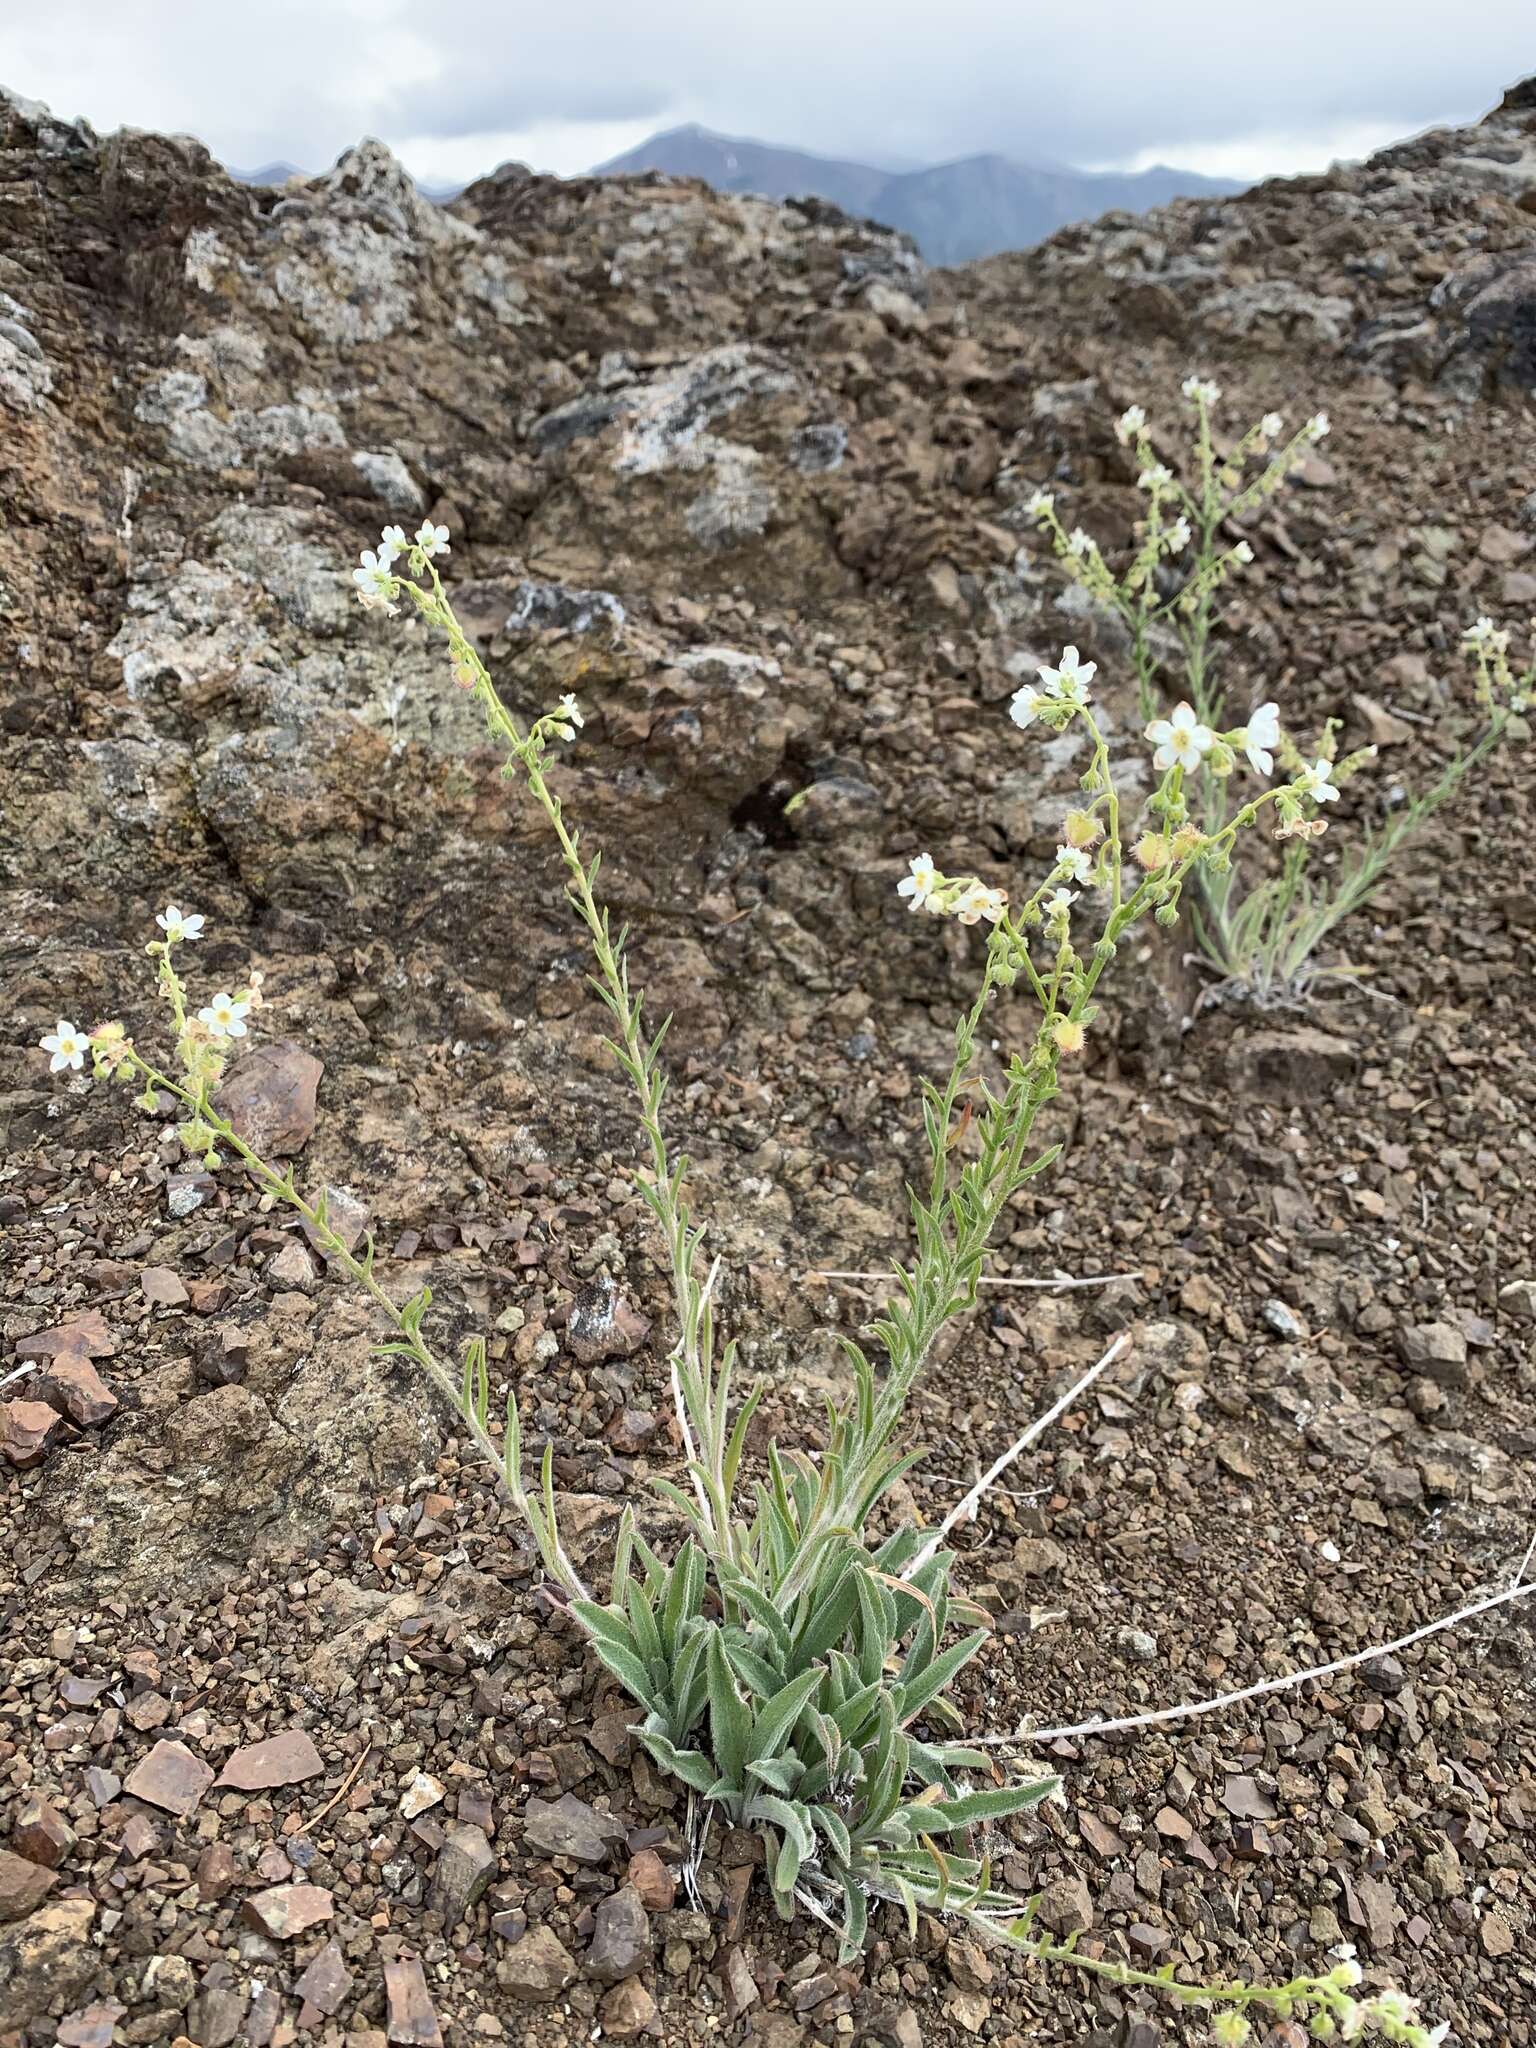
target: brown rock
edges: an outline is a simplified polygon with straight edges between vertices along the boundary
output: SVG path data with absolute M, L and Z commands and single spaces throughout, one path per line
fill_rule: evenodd
M 125 1780 L 125 1789 L 129 1795 L 181 1818 L 194 1810 L 213 1781 L 215 1772 L 180 1741 L 161 1739 Z
M 595 1911 L 593 1936 L 583 1964 L 587 1975 L 612 1983 L 635 1974 L 651 1956 L 652 1932 L 646 1909 L 636 1888 L 627 1884 L 600 1902 Z
M 626 1882 L 634 1888 L 648 1912 L 664 1912 L 671 1909 L 676 1895 L 675 1877 L 654 1850 L 646 1849 L 637 1852 L 630 1860 L 626 1873 Z
M 354 1979 L 345 1964 L 339 1942 L 333 1939 L 323 1948 L 297 1980 L 294 1988 L 314 2016 L 332 2016 L 346 2000 Z M 300 2025 L 313 2024 L 313 2017 L 307 2023 L 301 2012 Z
M 576 1979 L 578 1971 L 572 1958 L 549 1927 L 533 1929 L 509 1949 L 496 1966 L 497 1983 L 515 2000 L 530 2003 L 546 2003 L 558 1998 Z
M 278 1040 L 257 1047 L 242 1057 L 221 1090 L 216 1104 L 239 1135 L 255 1150 L 269 1157 L 290 1157 L 301 1151 L 315 1129 L 317 1090 L 324 1071 L 323 1063 L 294 1041 Z
M 17 1813 L 12 1839 L 15 1848 L 20 1855 L 49 1869 L 57 1869 L 74 1847 L 77 1839 L 74 1831 L 46 1798 L 32 1794 Z
M 55 1871 L 41 1863 L 7 1849 L 0 1851 L 0 1922 L 13 1922 L 24 1918 L 40 1904 L 56 1881 Z
M 310 1735 L 302 1729 L 294 1728 L 236 1750 L 226 1762 L 217 1780 L 217 1786 L 245 1791 L 275 1788 L 303 1782 L 323 1773 L 324 1764 Z
M 566 1335 L 567 1348 L 579 1363 L 589 1365 L 617 1357 L 629 1357 L 643 1345 L 650 1331 L 650 1320 L 636 1309 L 606 1280 L 583 1288 L 571 1313 Z
M 445 1928 L 452 1929 L 460 1923 L 483 1895 L 497 1867 L 496 1853 L 480 1828 L 460 1821 L 448 1827 L 434 1867 L 427 1905 L 441 1916 Z
M 1460 1386 L 1467 1384 L 1468 1345 L 1464 1334 L 1449 1322 L 1437 1321 L 1400 1329 L 1397 1336 L 1398 1355 L 1405 1366 L 1430 1378 L 1443 1385 Z
M 196 1876 L 200 1895 L 209 1901 L 218 1901 L 225 1897 L 232 1888 L 238 1874 L 238 1865 L 231 1849 L 224 1843 L 211 1843 L 205 1850 L 196 1865 Z
M 51 1362 L 39 1372 L 33 1382 L 33 1390 L 37 1397 L 81 1427 L 94 1427 L 108 1420 L 119 1405 L 117 1396 L 109 1390 L 90 1361 L 80 1353 L 64 1352 L 55 1355 Z
M 656 2019 L 658 2011 L 655 1999 L 638 1978 L 631 1978 L 616 1985 L 603 2000 L 600 2009 L 603 2035 L 617 2039 L 627 2039 L 649 2028 Z
M 144 1269 L 140 1276 L 140 1288 L 145 1301 L 155 1306 L 178 1307 L 186 1304 L 189 1299 L 186 1288 L 179 1275 L 172 1268 L 152 1266 Z
M 85 1993 L 99 1967 L 99 1955 L 89 1938 L 96 1907 L 91 1899 L 69 1898 L 42 1905 L 27 1918 L 0 1930 L 0 2029 L 35 2024 L 39 2015 Z
M 318 1885 L 300 1882 L 276 1885 L 253 1895 L 244 1902 L 241 1915 L 245 1923 L 277 1940 L 290 1940 L 333 1917 L 335 1899 L 330 1891 Z
M 62 1426 L 62 1417 L 56 1409 L 39 1400 L 17 1399 L 0 1404 L 0 1453 L 17 1469 L 29 1469 L 41 1463 Z
M 100 1311 L 90 1310 L 61 1324 L 18 1340 L 14 1349 L 19 1360 L 46 1360 L 62 1353 L 70 1353 L 92 1359 L 115 1354 L 115 1342 Z
M 387 2040 L 407 2048 L 442 2048 L 442 2033 L 428 1990 L 420 1961 L 411 1955 L 392 1961 L 385 1961 L 384 1972 L 387 2012 Z
M 1093 1905 L 1086 1883 L 1080 1876 L 1072 1875 L 1058 1878 L 1045 1886 L 1040 1895 L 1039 1917 L 1046 1926 L 1061 1935 L 1085 1931 L 1093 1925 Z
M 109 1999 L 94 2003 L 66 2016 L 59 2024 L 55 2038 L 62 2048 L 110 2048 L 114 2030 L 127 2009 L 119 2002 Z

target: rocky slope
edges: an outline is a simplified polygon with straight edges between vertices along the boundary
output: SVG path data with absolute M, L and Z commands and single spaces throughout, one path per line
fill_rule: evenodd
M 966 933 L 903 916 L 893 883 L 918 845 L 1000 881 L 1050 851 L 1074 770 L 1007 726 L 1013 676 L 1072 638 L 1100 663 L 1121 735 L 1135 732 L 1121 646 L 1041 556 L 1020 507 L 1039 483 L 1105 538 L 1128 535 L 1136 494 L 1109 422 L 1132 399 L 1168 420 L 1189 367 L 1218 374 L 1234 417 L 1327 408 L 1335 438 L 1263 523 L 1222 653 L 1230 688 L 1385 744 L 1340 833 L 1426 779 L 1466 727 L 1457 633 L 1478 610 L 1521 619 L 1536 601 L 1536 89 L 1523 86 L 1476 130 L 1423 138 L 1353 171 L 1101 223 L 962 273 L 926 273 L 901 238 L 838 216 L 667 181 L 494 179 L 437 209 L 370 143 L 300 191 L 241 188 L 189 141 L 92 132 L 0 98 L 0 770 L 5 913 L 5 1401 L 49 1382 L 74 1419 L 14 1418 L 1 1578 L 12 1664 L 0 1677 L 2 1816 L 32 1871 L 57 1847 L 57 1896 L 0 1864 L 0 2028 L 68 2042 L 286 2040 L 430 2040 L 409 1966 L 446 2032 L 560 2041 L 633 2024 L 692 2040 L 724 2020 L 776 2047 L 842 2038 L 1153 2043 L 1167 2017 L 1006 1972 L 935 1934 L 883 1933 L 862 1974 L 836 1974 L 807 1933 L 656 1906 L 655 1941 L 629 1899 L 596 1922 L 630 1856 L 676 1857 L 680 1809 L 631 1756 L 571 1632 L 535 1597 L 534 1559 L 423 1389 L 368 1359 L 368 1320 L 236 1185 L 187 1172 L 164 1120 L 49 1078 L 34 1042 L 60 1013 L 154 1028 L 141 947 L 167 899 L 208 914 L 197 967 L 214 983 L 263 967 L 262 1035 L 324 1060 L 314 1120 L 297 1109 L 299 1171 L 372 1215 L 392 1287 L 432 1282 L 452 1333 L 482 1326 L 557 1464 L 583 1555 L 670 1458 L 660 1284 L 628 1169 L 633 1139 L 546 848 L 422 636 L 352 606 L 346 568 L 384 519 L 447 521 L 456 595 L 520 710 L 574 686 L 590 716 L 563 785 L 596 837 L 657 1011 L 674 1010 L 675 1116 L 730 1275 L 721 1301 L 777 1389 L 764 1415 L 798 1441 L 870 1292 L 806 1280 L 811 1267 L 876 1268 L 896 1250 L 918 1098 L 975 962 Z M 925 1394 L 919 1423 L 938 1454 L 902 1508 L 932 1515 L 1119 1322 L 1136 1326 L 1125 1374 L 972 1534 L 971 1580 L 1000 1621 L 972 1703 L 982 1723 L 1189 1696 L 1412 1626 L 1519 1560 L 1529 1516 L 1533 1410 L 1528 767 L 1509 752 L 1428 839 L 1347 946 L 1382 995 L 1299 1020 L 1191 1007 L 1197 982 L 1176 951 L 1126 965 L 1079 1093 L 1061 1111 L 1067 1171 L 1022 1200 L 999 1269 L 1135 1273 L 1104 1293 L 991 1301 Z M 1530 1629 L 1514 1608 L 1495 1634 L 1226 1721 L 1207 1740 L 1074 1746 L 1072 1802 L 1009 1844 L 1009 1882 L 1053 1886 L 1051 1914 L 1119 1953 L 1286 1973 L 1347 1935 L 1476 2042 L 1518 2038 L 1530 2019 Z M 199 1758 L 310 1730 L 320 1772 L 212 1794 L 166 1742 Z M 335 1919 L 275 1928 L 268 1891 L 302 1879 Z

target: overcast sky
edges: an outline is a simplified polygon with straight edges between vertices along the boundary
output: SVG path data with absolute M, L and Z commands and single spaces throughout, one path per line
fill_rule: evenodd
M 723 0 L 586 0 L 533 6 L 510 0 L 264 0 L 256 7 L 220 0 L 0 0 L 0 84 L 106 130 L 122 125 L 195 133 L 226 163 L 249 170 L 276 159 L 319 170 L 361 134 L 382 136 L 420 179 L 462 182 L 512 156 L 562 174 L 586 169 L 662 128 L 693 120 L 726 132 L 881 163 L 935 162 L 979 151 L 1098 167 L 1165 162 L 1240 178 L 1315 169 L 1432 125 L 1473 120 L 1521 73 L 1536 70 L 1534 0 L 1292 0 L 1258 7 L 1246 0 L 781 0 L 749 7 Z

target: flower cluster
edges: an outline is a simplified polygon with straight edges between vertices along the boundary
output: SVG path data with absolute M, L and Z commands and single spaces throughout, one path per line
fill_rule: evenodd
M 995 925 L 1006 911 L 1007 899 L 1005 892 L 986 886 L 976 877 L 950 878 L 939 873 L 927 852 L 911 858 L 908 876 L 898 883 L 898 893 L 908 899 L 909 911 L 924 910 L 933 915 L 953 916 L 963 924 L 972 925 L 984 920 Z
M 377 549 L 364 550 L 352 575 L 359 603 L 367 610 L 381 605 L 389 616 L 397 616 L 400 579 L 394 572 L 394 564 L 404 554 L 413 573 L 420 573 L 427 561 L 450 552 L 448 527 L 426 520 L 409 543 L 402 528 L 397 525 L 385 526 Z

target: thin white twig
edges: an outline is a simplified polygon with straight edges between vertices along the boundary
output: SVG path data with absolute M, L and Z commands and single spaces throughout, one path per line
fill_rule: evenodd
M 1091 1720 L 1065 1726 L 1029 1731 L 1015 1735 L 966 1738 L 968 1746 L 1007 1746 L 1015 1744 L 1039 1744 L 1062 1739 L 1128 1731 L 1202 1715 L 1269 1694 L 1293 1688 L 1315 1679 L 1328 1677 L 1401 1650 L 1485 1612 L 1536 1593 L 1536 1581 L 1522 1584 L 1517 1581 L 1492 1595 L 1423 1626 L 1399 1638 L 1293 1674 L 1274 1678 L 1202 1701 L 1160 1709 L 1150 1713 L 1107 1720 Z
M 1117 1281 L 1141 1279 L 1139 1271 L 1076 1277 L 1060 1274 L 1050 1279 L 981 1275 L 978 1282 L 980 1286 L 1011 1287 L 1057 1291 L 1106 1285 Z M 892 1276 L 886 1271 L 849 1271 L 812 1269 L 801 1275 L 804 1280 L 828 1280 L 888 1282 Z
M 1536 1551 L 1536 1531 L 1534 1531 L 1520 1565 L 1513 1576 L 1512 1585 L 1519 1586 L 1524 1580 L 1526 1572 Z
M 0 1389 L 4 1388 L 23 1376 L 36 1370 L 36 1363 L 28 1360 L 0 1380 Z
M 907 1580 L 928 1561 L 950 1530 L 959 1523 L 972 1517 L 987 1488 L 1053 1423 L 1067 1410 L 1125 1349 L 1130 1339 L 1123 1332 L 1113 1342 L 1097 1363 L 1078 1379 L 1046 1412 L 1031 1423 L 1017 1440 L 1002 1453 L 954 1507 L 937 1530 L 904 1569 L 901 1576 Z

